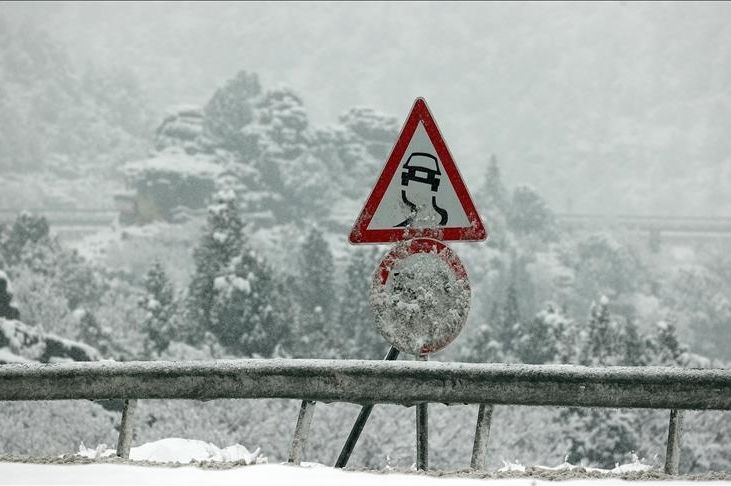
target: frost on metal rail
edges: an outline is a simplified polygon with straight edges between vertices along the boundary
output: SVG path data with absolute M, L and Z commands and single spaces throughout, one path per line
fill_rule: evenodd
M 94 362 L 54 364 L 19 364 L 0 366 L 0 400 L 108 399 L 112 398 L 165 399 L 283 398 L 361 403 L 393 403 L 411 405 L 425 402 L 631 408 L 694 409 L 731 410 L 731 370 L 646 367 L 591 368 L 576 366 L 483 364 L 392 361 L 271 359 L 264 360 L 189 361 L 185 362 Z
M 471 463 L 476 470 L 484 467 L 493 404 L 556 406 L 670 409 L 665 473 L 678 474 L 683 409 L 709 410 L 731 410 L 731 369 L 692 369 L 649 367 L 624 367 L 590 368 L 580 366 L 483 364 L 389 361 L 323 360 L 274 360 L 191 361 L 183 362 L 93 362 L 54 364 L 17 364 L 0 366 L 0 400 L 126 399 L 117 452 L 119 456 L 128 457 L 137 399 L 291 398 L 312 402 L 395 403 L 409 406 L 428 402 L 480 404 Z M 299 463 L 313 411 L 303 405 L 290 459 Z

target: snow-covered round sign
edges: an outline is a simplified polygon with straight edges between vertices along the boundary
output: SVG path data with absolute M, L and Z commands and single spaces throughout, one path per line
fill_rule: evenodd
M 471 289 L 466 271 L 456 254 L 442 242 L 429 238 L 417 238 L 399 243 L 381 261 L 373 277 L 370 298 L 370 305 L 378 330 L 390 344 L 403 352 L 422 355 L 441 350 L 454 340 L 464 327 L 470 306 Z

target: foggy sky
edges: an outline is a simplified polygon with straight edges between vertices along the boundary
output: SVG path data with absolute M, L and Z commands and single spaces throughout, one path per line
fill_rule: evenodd
M 415 97 L 425 96 L 463 173 L 473 179 L 481 176 L 490 153 L 496 153 L 510 182 L 527 182 L 538 187 L 558 211 L 573 203 L 572 211 L 661 212 L 675 202 L 672 195 L 653 195 L 653 186 L 670 174 L 681 191 L 687 182 L 690 204 L 674 207 L 676 213 L 728 214 L 731 199 L 720 206 L 702 192 L 708 182 L 731 178 L 731 26 L 731 4 L 717 3 L 532 3 L 483 4 L 467 3 L 154 3 L 5 3 L 0 8 L 0 15 L 12 22 L 40 25 L 65 44 L 75 64 L 124 65 L 140 78 L 153 106 L 161 112 L 168 106 L 191 102 L 203 105 L 219 85 L 243 68 L 260 74 L 264 87 L 287 85 L 301 94 L 314 124 L 332 123 L 351 106 L 369 106 L 404 119 Z M 567 198 L 566 193 L 577 186 L 583 189 Z M 595 191 L 590 187 L 596 180 L 603 181 Z

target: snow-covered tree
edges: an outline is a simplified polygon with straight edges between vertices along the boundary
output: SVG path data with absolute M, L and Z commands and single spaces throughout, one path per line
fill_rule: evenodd
M 370 287 L 373 273 L 377 260 L 375 251 L 368 251 L 359 249 L 352 252 L 346 271 L 342 297 L 340 301 L 339 326 L 335 331 L 335 341 L 342 343 L 343 357 L 369 359 L 377 359 L 386 353 L 388 345 L 376 330 L 369 304 Z
M 313 135 L 312 154 L 324 163 L 330 179 L 335 180 L 329 198 L 335 193 L 344 198 L 350 198 L 362 192 L 364 188 L 363 181 L 373 180 L 382 166 L 398 135 L 400 120 L 367 107 L 353 107 L 338 118 L 339 125 L 315 129 Z
M 588 322 L 587 338 L 582 351 L 581 358 L 582 364 L 598 366 L 616 365 L 618 356 L 616 352 L 618 335 L 616 323 L 612 320 L 609 311 L 609 301 L 606 296 L 602 296 L 598 303 L 593 303 L 590 312 L 590 318 Z
M 87 344 L 92 346 L 99 351 L 104 358 L 115 358 L 119 357 L 120 347 L 113 341 L 111 330 L 108 326 L 103 325 L 91 311 L 78 309 L 75 314 L 79 321 L 79 332 L 78 339 Z
M 582 310 L 598 296 L 604 295 L 611 299 L 616 309 L 624 305 L 624 298 L 628 299 L 631 294 L 650 282 L 647 271 L 637 253 L 632 247 L 617 240 L 613 235 L 601 233 L 586 236 L 560 249 L 560 260 L 575 273 L 569 299 L 575 311 Z
M 302 99 L 292 90 L 285 88 L 279 88 L 268 91 L 257 101 L 255 111 L 255 121 L 244 130 L 247 137 L 255 142 L 257 154 L 254 167 L 257 171 L 267 205 L 266 209 L 272 212 L 274 221 L 281 222 L 293 221 L 302 222 L 322 220 L 332 209 L 331 203 L 337 193 L 334 178 L 337 174 L 330 173 L 324 160 L 313 152 L 313 138 Z
M 502 248 L 506 245 L 507 218 L 510 208 L 510 203 L 508 191 L 502 179 L 497 157 L 493 154 L 490 158 L 482 184 L 478 189 L 476 195 L 476 200 L 477 208 L 481 215 L 485 218 L 490 234 L 488 241 L 488 245 L 496 247 Z
M 613 468 L 616 464 L 626 462 L 630 454 L 641 448 L 640 427 L 637 414 L 631 410 L 616 410 L 581 408 L 570 408 L 562 411 L 560 415 L 565 437 L 569 441 L 569 446 L 566 456 L 568 462 L 575 464 L 583 464 L 608 468 Z
M 145 312 L 145 318 L 142 325 L 143 330 L 146 336 L 145 345 L 145 355 L 150 356 L 160 355 L 168 346 L 171 340 L 175 338 L 174 319 L 175 310 L 174 295 L 174 289 L 161 263 L 156 261 L 147 272 L 144 282 L 145 293 L 138 303 Z
M 242 129 L 254 119 L 253 103 L 260 93 L 261 89 L 257 74 L 241 71 L 232 79 L 227 81 L 225 85 L 217 90 L 204 109 L 206 131 L 219 145 L 226 149 L 241 152 L 243 156 L 251 156 L 250 147 L 246 142 L 246 138 L 242 133 Z
M 19 310 L 12 303 L 12 299 L 13 295 L 11 291 L 11 287 L 9 279 L 6 273 L 0 270 L 0 318 L 3 318 L 13 320 L 20 320 L 20 315 Z
M 215 195 L 213 204 L 208 208 L 207 221 L 203 236 L 193 253 L 195 264 L 195 272 L 190 283 L 186 305 L 188 323 L 192 334 L 189 338 L 196 342 L 211 326 L 210 315 L 215 296 L 214 281 L 229 265 L 234 258 L 242 253 L 244 238 L 242 233 L 243 223 L 240 217 L 235 195 L 232 191 L 224 191 Z
M 674 271 L 669 284 L 662 293 L 663 300 L 672 311 L 673 318 L 677 320 L 679 328 L 690 329 L 692 333 L 692 349 L 709 357 L 731 360 L 731 259 L 715 253 L 706 265 L 684 265 Z
M 257 356 L 269 357 L 273 355 L 278 346 L 286 341 L 290 323 L 289 309 L 291 305 L 285 297 L 271 267 L 259 256 L 250 249 L 244 249 L 240 255 L 232 260 L 229 266 L 214 279 L 214 297 L 210 317 L 210 330 L 226 348 L 237 355 L 246 357 Z
M 300 352 L 312 356 L 322 353 L 333 351 L 331 344 L 334 327 L 333 323 L 335 306 L 337 299 L 334 286 L 334 261 L 332 253 L 328 244 L 319 230 L 313 227 L 306 237 L 300 249 L 298 263 L 297 291 L 300 311 L 300 328 L 297 335 L 292 337 L 298 344 L 292 347 Z
M 500 167 L 496 156 L 492 153 L 481 185 L 477 191 L 477 198 L 482 207 L 478 208 L 486 214 L 492 214 L 497 211 L 498 212 L 507 213 L 510 203 L 508 191 L 502 179 Z
M 309 122 L 303 101 L 292 89 L 282 87 L 270 90 L 257 100 L 255 113 L 256 123 L 250 127 L 250 135 L 256 136 L 259 150 L 268 156 L 282 160 L 294 160 L 304 153 L 310 141 L 310 135 L 308 131 Z
M 565 334 L 568 323 L 565 317 L 561 316 L 555 307 L 549 304 L 546 309 L 540 312 L 531 320 L 520 322 L 516 334 L 515 354 L 521 363 L 540 364 L 556 362 L 560 359 L 561 341 Z
M 50 230 L 48 222 L 46 218 L 42 216 L 36 216 L 26 212 L 21 212 L 16 218 L 12 225 L 0 225 L 0 255 L 7 265 L 13 265 L 19 263 L 25 250 L 32 245 L 44 243 L 50 244 Z
M 622 365 L 629 366 L 642 366 L 648 364 L 647 347 L 646 341 L 640 333 L 638 328 L 633 319 L 625 319 L 624 324 L 622 327 L 620 337 L 621 343 L 621 347 L 624 351 Z
M 521 236 L 534 235 L 549 241 L 555 239 L 557 227 L 555 223 L 553 214 L 547 205 L 544 199 L 531 187 L 524 185 L 520 185 L 515 188 L 513 192 L 509 210 L 507 216 L 508 227 L 516 234 Z
M 680 342 L 675 324 L 670 321 L 660 321 L 654 327 L 653 332 L 650 338 L 650 344 L 652 355 L 652 364 L 667 366 L 683 366 L 686 359 L 687 351 L 687 347 Z
M 565 428 L 564 436 L 569 442 L 568 458 L 570 462 L 586 461 L 590 464 L 606 467 L 613 467 L 616 463 L 624 461 L 629 454 L 638 450 L 641 446 L 640 427 L 643 417 L 634 410 L 616 410 L 577 408 L 569 408 L 561 412 L 560 419 Z M 635 334 L 632 326 L 620 327 L 609 311 L 609 301 L 604 295 L 597 303 L 592 304 L 586 332 L 580 339 L 579 359 L 582 364 L 593 366 L 626 365 L 626 358 L 641 360 L 636 354 L 635 343 L 628 342 Z
M 507 284 L 504 295 L 504 300 L 500 309 L 494 308 L 492 313 L 498 318 L 494 325 L 494 334 L 495 338 L 500 345 L 504 357 L 512 356 L 515 350 L 517 340 L 519 339 L 518 332 L 521 316 L 517 283 L 519 265 L 517 257 L 513 254 L 511 262 Z
M 506 360 L 501 343 L 496 340 L 495 333 L 493 326 L 496 320 L 489 320 L 488 322 L 484 322 L 479 325 L 476 335 L 469 345 L 464 348 L 461 354 L 461 360 L 469 362 L 487 363 L 492 362 L 503 362 Z

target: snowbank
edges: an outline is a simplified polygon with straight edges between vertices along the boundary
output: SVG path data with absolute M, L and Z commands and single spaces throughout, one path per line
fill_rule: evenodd
M 19 321 L 0 318 L 0 364 L 35 361 L 44 363 L 66 361 L 95 361 L 102 358 L 97 350 L 87 344 L 63 338 L 49 333 L 45 333 L 38 329 L 25 324 Z
M 613 469 L 607 469 L 587 467 L 572 464 L 565 462 L 557 466 L 551 467 L 538 465 L 531 468 L 542 471 L 556 471 L 554 472 L 582 470 L 588 473 L 613 474 L 619 475 L 627 473 L 644 472 L 653 470 L 653 466 L 643 463 L 642 460 L 635 455 L 632 455 L 632 462 L 625 464 L 617 464 Z M 503 461 L 503 467 L 497 470 L 500 472 L 526 472 L 526 467 L 518 462 L 512 462 Z
M 202 462 L 237 462 L 242 461 L 247 465 L 267 462 L 265 458 L 260 455 L 260 447 L 252 453 L 244 446 L 239 444 L 232 445 L 222 449 L 213 444 L 198 440 L 175 438 L 167 438 L 130 448 L 130 461 L 145 461 L 165 463 L 176 463 L 187 464 L 193 461 Z M 94 459 L 114 456 L 117 452 L 113 449 L 108 449 L 105 445 L 101 445 L 94 449 L 86 448 L 82 442 L 79 449 L 78 456 Z

